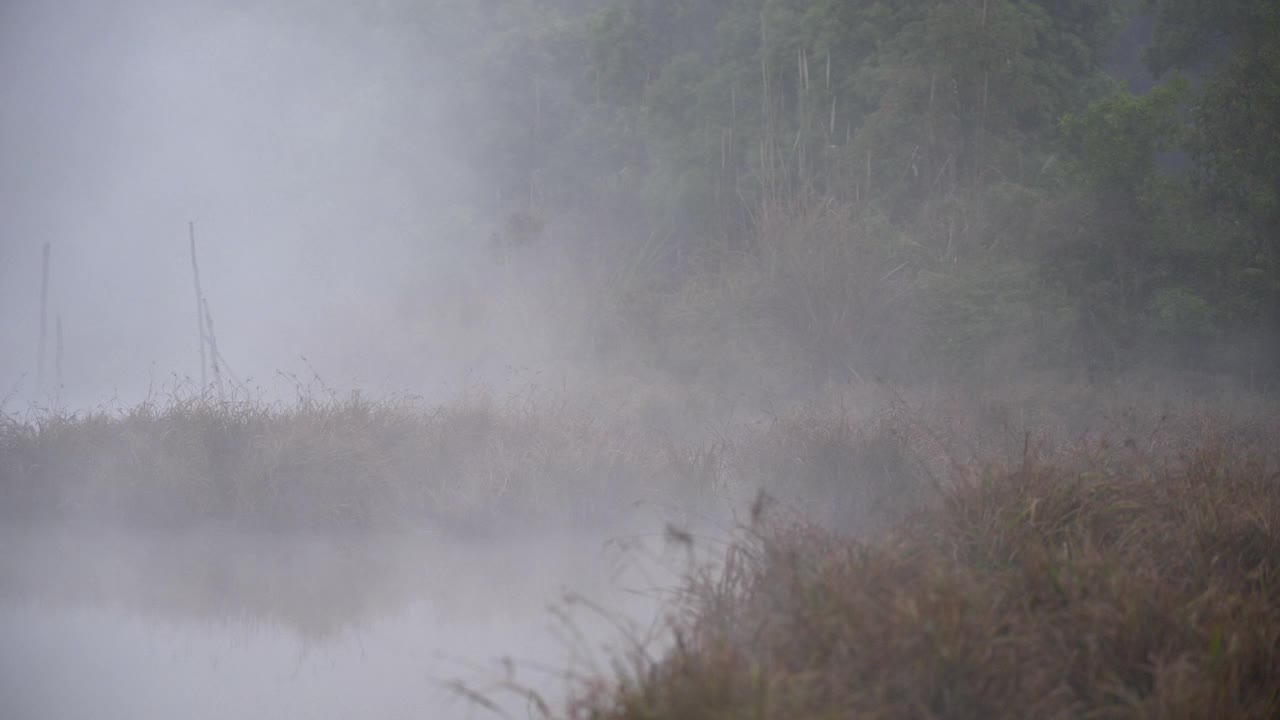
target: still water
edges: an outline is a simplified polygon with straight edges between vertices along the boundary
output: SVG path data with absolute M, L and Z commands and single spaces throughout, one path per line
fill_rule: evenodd
M 447 539 L 428 535 L 387 538 L 250 537 L 226 532 L 195 532 L 178 537 L 4 530 L 0 568 L 0 719 L 294 718 L 427 718 L 540 717 L 531 701 L 512 688 L 532 689 L 554 707 L 566 696 L 566 672 L 605 673 L 612 660 L 639 641 L 654 649 L 662 643 L 662 591 L 672 588 L 685 559 L 655 536 L 563 533 L 503 539 Z

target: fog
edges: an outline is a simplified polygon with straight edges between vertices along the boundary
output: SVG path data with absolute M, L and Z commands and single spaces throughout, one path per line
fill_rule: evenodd
M 194 223 L 203 286 L 226 367 L 258 398 L 288 397 L 297 382 L 442 399 L 475 382 L 496 387 L 538 357 L 542 322 L 421 317 L 422 305 L 485 305 L 491 268 L 471 206 L 483 200 L 446 112 L 453 82 L 443 50 L 428 43 L 438 29 L 398 25 L 394 7 L 359 4 L 68 0 L 64 2 L 6 2 L 0 8 L 0 391 L 10 410 L 32 401 L 76 410 L 107 402 L 123 406 L 198 381 L 200 370 L 187 224 Z M 545 668 L 567 667 L 573 638 L 557 637 L 550 607 L 571 590 L 652 619 L 655 602 L 647 595 L 626 594 L 601 546 L 618 535 L 609 532 L 491 547 L 431 536 L 344 551 L 341 541 L 221 537 L 86 539 L 41 532 L 7 539 L 0 588 L 0 715 L 13 718 L 308 717 L 472 717 L 478 710 L 440 682 L 503 677 L 498 657 L 543 667 L 529 682 L 552 698 L 562 682 Z M 45 384 L 37 381 L 42 246 L 52 251 Z M 620 628 L 583 616 L 592 646 Z M 55 378 L 54 319 L 61 317 L 65 345 L 60 376 Z
M 63 400 L 76 407 L 113 398 L 134 401 L 152 384 L 199 374 L 187 229 L 194 221 L 204 285 L 221 350 L 234 373 L 268 383 L 276 371 L 309 375 L 312 369 L 334 385 L 436 393 L 447 378 L 490 373 L 485 357 L 449 341 L 412 344 L 403 306 L 407 279 L 424 288 L 472 273 L 482 231 L 458 224 L 477 194 L 442 106 L 449 102 L 451 77 L 422 32 L 396 24 L 391 12 L 368 11 L 359 4 L 130 2 L 9 2 L 0 13 L 0 215 L 0 385 L 27 398 L 48 398 L 36 389 L 41 246 L 52 245 L 47 376 L 53 385 L 53 316 L 62 315 L 65 339 Z
M 654 537 L 574 534 L 536 537 L 519 544 L 456 541 L 432 535 L 375 539 L 277 538 L 202 532 L 175 538 L 4 533 L 5 555 L 0 561 L 0 711 L 6 718 L 302 718 L 461 718 L 494 716 L 495 708 L 523 718 L 533 706 L 523 691 L 536 691 L 543 702 L 558 704 L 579 676 L 602 672 L 612 659 L 643 645 L 649 653 L 661 649 L 657 609 L 683 563 Z
M 605 702 L 617 674 L 649 668 L 674 628 L 663 620 L 683 602 L 687 631 L 767 586 L 741 563 L 774 523 L 820 554 L 819 530 L 855 545 L 998 473 L 1085 455 L 1183 458 L 1234 412 L 1260 437 L 1272 426 L 1280 320 L 1275 169 L 1237 147 L 1239 134 L 1265 145 L 1269 116 L 1237 73 L 1274 59 L 1250 25 L 1225 12 L 1213 53 L 1169 5 L 1014 3 L 882 3 L 494 1 L 0 0 L 0 718 L 558 716 L 571 671 Z M 754 569 L 801 561 L 761 552 Z M 554 707 L 529 708 L 527 689 Z

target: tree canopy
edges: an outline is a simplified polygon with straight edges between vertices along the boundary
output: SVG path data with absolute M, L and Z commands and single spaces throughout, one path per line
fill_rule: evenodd
M 788 254 L 834 252 L 826 243 L 862 248 L 837 253 L 881 268 L 862 283 L 887 275 L 911 291 L 863 287 L 874 296 L 900 298 L 883 323 L 912 325 L 910 357 L 926 365 L 959 368 L 989 363 L 994 347 L 1032 364 L 1085 366 L 1102 374 L 1142 358 L 1172 365 L 1272 373 L 1280 322 L 1280 6 L 1266 0 L 1133 0 L 607 0 L 491 0 L 477 4 L 437 0 L 433 11 L 468 23 L 483 42 L 455 49 L 462 91 L 458 110 L 471 134 L 466 144 L 492 184 L 495 207 L 595 218 L 600 228 L 623 213 L 636 241 L 661 233 L 688 258 L 763 257 L 779 251 L 778 228 L 796 226 L 817 207 L 838 208 L 842 220 L 819 233 L 790 232 Z M 1106 71 L 1126 27 L 1152 27 L 1144 54 L 1155 86 L 1139 95 Z M 852 338 L 830 349 L 865 365 L 869 333 L 844 327 L 861 313 L 829 310 L 819 330 Z M 856 292 L 805 299 L 810 307 L 868 300 Z M 791 280 L 817 294 L 823 281 L 803 273 Z

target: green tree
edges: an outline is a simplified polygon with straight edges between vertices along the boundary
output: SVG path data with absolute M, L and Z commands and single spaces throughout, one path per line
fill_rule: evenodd
M 1152 0 L 1148 3 L 1157 16 L 1156 36 L 1148 58 L 1154 72 L 1180 68 L 1198 75 L 1199 88 L 1187 111 L 1190 124 L 1187 148 L 1193 160 L 1199 201 L 1214 233 L 1217 265 L 1202 269 L 1202 276 L 1214 278 L 1216 298 L 1227 331 L 1258 338 L 1250 363 L 1256 367 L 1274 356 L 1267 343 L 1280 343 L 1280 4 L 1266 0 Z
M 1186 83 L 1176 81 L 1140 97 L 1118 88 L 1109 97 L 1092 103 L 1084 113 L 1064 117 L 1063 131 L 1072 158 L 1068 162 L 1069 175 L 1082 192 L 1078 230 L 1067 236 L 1047 268 L 1076 301 L 1079 321 L 1079 340 L 1087 361 L 1096 369 L 1116 367 L 1130 360 L 1143 333 L 1148 307 L 1169 280 L 1170 269 L 1163 251 L 1169 240 L 1158 231 L 1170 224 L 1161 221 L 1174 191 L 1171 179 L 1160 173 L 1157 161 L 1162 153 L 1178 148 L 1182 127 L 1178 114 L 1179 105 L 1186 93 Z

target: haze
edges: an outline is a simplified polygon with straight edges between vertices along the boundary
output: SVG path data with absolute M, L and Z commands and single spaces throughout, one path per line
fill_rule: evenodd
M 446 49 L 427 42 L 444 29 L 398 25 L 395 9 L 348 3 L 179 3 L 145 0 L 7 3 L 0 10 L 0 393 L 9 409 L 33 403 L 79 409 L 106 402 L 121 406 L 198 382 L 199 366 L 187 225 L 194 221 L 203 283 L 223 356 L 254 397 L 292 397 L 295 382 L 443 399 L 475 383 L 502 384 L 537 345 L 537 327 L 413 317 L 426 298 L 440 301 L 445 313 L 486 301 L 484 230 L 471 219 L 478 192 L 443 107 L 452 95 Z M 341 540 L 236 540 L 195 530 L 172 557 L 147 543 L 8 538 L 0 618 L 0 710 L 10 718 L 167 716 L 346 717 L 358 710 L 387 716 L 471 717 L 474 707 L 439 682 L 502 676 L 496 659 L 506 656 L 548 667 L 561 664 L 570 645 L 555 636 L 549 608 L 567 591 L 617 592 L 616 570 L 600 546 L 624 530 L 619 528 L 536 542 L 518 554 L 437 536 L 367 548 Z M 41 247 L 52 247 L 46 386 L 37 387 Z M 64 323 L 65 349 L 61 388 L 54 388 L 53 326 L 58 314 Z M 47 592 L 54 567 L 87 592 L 90 601 Z M 506 579 L 504 598 L 493 597 L 495 572 Z M 194 582 L 188 572 L 204 566 L 211 580 Z M 308 571 L 281 579 L 281 569 L 300 564 Z M 360 591 L 344 601 L 334 597 L 354 582 Z M 253 571 L 264 552 L 279 561 Z M 593 638 L 617 629 L 594 623 Z M 225 587 L 221 577 L 255 578 Z
M 1280 501 L 1280 87 L 1280 16 L 1271 0 L 373 0 L 0 0 L 0 717 L 32 718 L 293 717 L 787 718 L 1276 717 L 1280 712 L 1280 585 Z
M 5 3 L 0 24 L 0 211 L 6 219 L 0 249 L 0 384 L 35 398 L 41 245 L 53 245 L 49 314 L 61 313 L 65 327 L 64 400 L 77 407 L 111 398 L 136 400 L 150 383 L 199 373 L 186 224 L 195 221 L 205 285 L 223 354 L 239 376 L 270 380 L 276 370 L 308 374 L 302 355 L 331 383 L 393 390 L 440 391 L 441 377 L 456 377 L 484 361 L 451 343 L 411 345 L 399 300 L 409 279 L 424 286 L 467 271 L 480 232 L 445 228 L 475 198 L 455 134 L 437 109 L 449 100 L 449 73 L 420 37 L 357 5 L 135 2 Z

